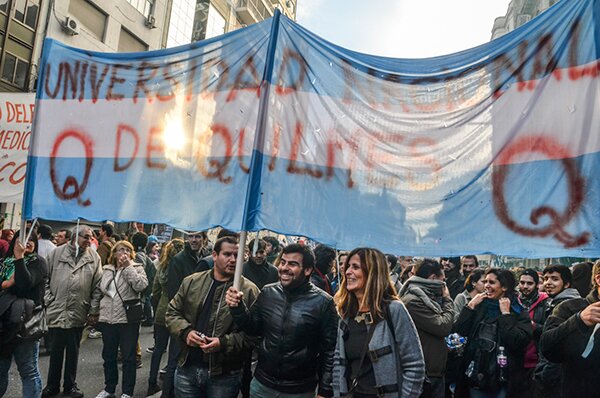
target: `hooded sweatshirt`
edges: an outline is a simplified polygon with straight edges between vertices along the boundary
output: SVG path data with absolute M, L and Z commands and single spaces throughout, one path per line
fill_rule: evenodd
M 447 350 L 445 338 L 451 331 L 454 320 L 454 304 L 451 298 L 442 296 L 443 288 L 443 282 L 438 280 L 431 280 L 413 276 L 401 288 L 399 295 L 414 322 L 418 332 L 424 356 L 427 376 L 432 377 L 442 377 L 445 373 L 447 357 Z

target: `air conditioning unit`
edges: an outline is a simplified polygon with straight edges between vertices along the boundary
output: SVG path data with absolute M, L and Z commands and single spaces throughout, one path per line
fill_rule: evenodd
M 78 21 L 72 17 L 68 16 L 65 20 L 62 26 L 62 30 L 66 33 L 73 36 L 79 34 L 80 32 L 80 25 L 79 21 Z
M 145 25 L 146 27 L 150 29 L 156 28 L 156 19 L 154 15 L 150 15 L 146 18 Z

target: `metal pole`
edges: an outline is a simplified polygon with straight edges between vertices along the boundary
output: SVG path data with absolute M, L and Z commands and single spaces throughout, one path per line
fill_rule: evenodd
M 241 284 L 241 278 L 243 270 L 244 259 L 244 255 L 246 243 L 247 235 L 247 231 L 242 231 L 240 234 L 240 238 L 235 272 L 234 277 L 233 287 L 238 290 L 240 290 Z

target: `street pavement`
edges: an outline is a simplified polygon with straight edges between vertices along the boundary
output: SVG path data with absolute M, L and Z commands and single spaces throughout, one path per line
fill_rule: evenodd
M 80 389 L 84 392 L 85 398 L 94 398 L 104 387 L 103 362 L 101 357 L 102 343 L 102 339 L 87 339 L 82 344 L 80 350 L 79 363 L 77 377 L 77 382 Z M 143 367 L 137 370 L 137 377 L 134 398 L 140 398 L 146 397 L 150 364 L 151 354 L 146 352 L 146 348 L 153 346 L 153 342 L 152 327 L 141 327 L 140 334 L 140 342 L 142 350 L 142 359 Z M 5 397 L 10 398 L 22 398 L 21 381 L 15 364 L 13 360 L 9 374 L 9 385 Z M 43 386 L 45 386 L 48 369 L 49 356 L 40 356 L 39 364 Z M 120 397 L 121 391 L 121 366 L 119 363 L 119 385 L 117 388 L 117 397 Z M 166 365 L 167 354 L 165 352 L 161 366 Z M 152 397 L 160 397 L 159 393 Z

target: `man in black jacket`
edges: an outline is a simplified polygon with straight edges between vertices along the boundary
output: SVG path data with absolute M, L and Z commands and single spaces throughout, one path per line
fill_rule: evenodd
M 293 394 L 297 398 L 314 397 L 318 385 L 318 396 L 329 397 L 333 395 L 331 384 L 332 378 L 333 357 L 336 341 L 337 316 L 332 298 L 309 281 L 315 262 L 314 256 L 311 249 L 303 245 L 293 244 L 284 248 L 279 266 L 279 283 L 266 286 L 259 295 L 254 305 L 249 310 L 241 300 L 242 294 L 232 287 L 227 291 L 226 300 L 234 320 L 239 327 L 250 335 L 259 335 L 263 338 L 258 350 L 258 362 L 250 392 L 250 396 L 267 398 L 282 394 Z
M 546 322 L 540 344 L 542 352 L 548 360 L 561 364 L 562 372 L 562 397 L 600 397 L 600 334 L 600 299 L 600 264 L 598 260 L 593 267 L 592 276 L 593 289 L 586 298 L 576 298 L 565 301 L 556 307 Z

